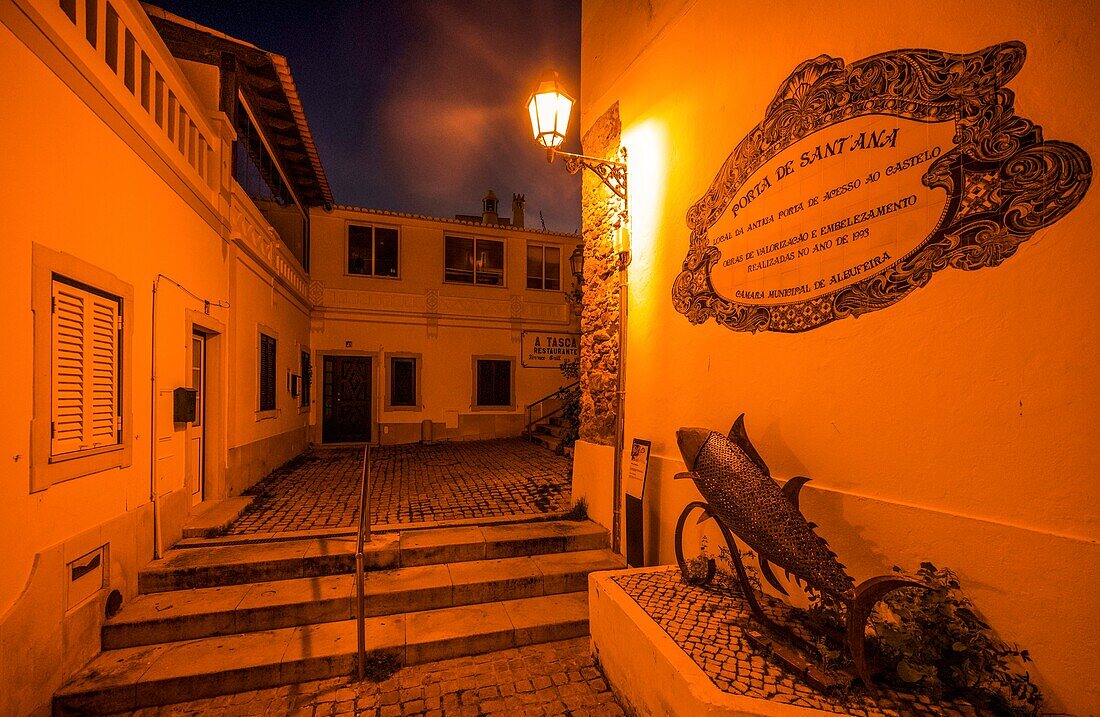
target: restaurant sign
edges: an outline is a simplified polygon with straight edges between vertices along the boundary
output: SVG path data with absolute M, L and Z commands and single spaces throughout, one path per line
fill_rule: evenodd
M 579 357 L 579 334 L 530 331 L 522 331 L 521 335 L 522 353 L 522 366 L 528 368 L 560 368 L 563 362 L 576 361 Z
M 934 273 L 945 268 L 972 270 L 999 265 L 1039 229 L 1050 225 L 1074 209 L 1091 183 L 1090 157 L 1076 145 L 1043 139 L 1041 128 L 1014 113 L 1013 94 L 1004 85 L 1023 68 L 1025 45 L 1008 41 L 965 56 L 930 50 L 897 50 L 851 63 L 825 55 L 802 63 L 783 83 L 761 121 L 734 149 L 701 199 L 686 213 L 691 245 L 672 290 L 674 306 L 693 323 L 714 321 L 736 331 L 804 332 L 838 319 L 886 308 L 929 282 Z

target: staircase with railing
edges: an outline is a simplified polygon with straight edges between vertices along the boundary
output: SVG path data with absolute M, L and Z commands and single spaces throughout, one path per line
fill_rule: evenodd
M 566 438 L 575 428 L 569 423 L 573 420 L 568 414 L 567 409 L 570 402 L 574 400 L 579 389 L 579 381 L 575 381 L 525 406 L 525 420 L 524 437 L 559 454 L 572 446 L 562 445 Z

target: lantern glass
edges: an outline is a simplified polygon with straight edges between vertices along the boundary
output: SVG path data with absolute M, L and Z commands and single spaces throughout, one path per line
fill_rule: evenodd
M 577 246 L 571 254 L 568 259 L 570 266 L 571 273 L 579 280 L 583 275 L 583 253 L 581 247 Z
M 542 146 L 548 148 L 556 148 L 564 142 L 574 101 L 563 89 L 556 72 L 542 80 L 526 104 L 529 111 L 534 139 Z

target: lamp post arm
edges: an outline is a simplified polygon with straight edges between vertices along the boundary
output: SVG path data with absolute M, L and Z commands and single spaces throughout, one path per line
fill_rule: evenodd
M 552 161 L 557 156 L 561 157 L 569 174 L 577 174 L 583 167 L 593 171 L 620 199 L 627 200 L 627 175 L 626 152 L 625 147 L 620 149 L 621 161 L 610 160 L 565 152 L 554 149 L 548 149 L 548 161 Z

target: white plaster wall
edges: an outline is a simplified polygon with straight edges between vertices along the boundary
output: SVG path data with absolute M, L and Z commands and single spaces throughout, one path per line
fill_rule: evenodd
M 858 578 L 899 563 L 912 569 L 922 559 L 955 568 L 1001 634 L 1031 649 L 1037 673 L 1054 707 L 1085 715 L 1100 710 L 1098 687 L 1080 679 L 1081 670 L 1096 671 L 1098 562 L 1097 420 L 1100 416 L 1100 326 L 1091 309 L 1100 305 L 1100 256 L 1092 229 L 1100 220 L 1095 186 L 1071 214 L 1036 235 L 1000 267 L 972 272 L 940 271 L 927 286 L 888 309 L 795 335 L 734 333 L 712 323 L 693 326 L 672 308 L 670 289 L 688 247 L 686 209 L 703 194 L 733 147 L 759 119 L 783 79 L 802 61 L 825 53 L 851 61 L 892 49 L 922 46 L 961 53 L 1015 38 L 1027 44 L 1028 61 L 1009 87 L 1016 93 L 1015 110 L 1042 127 L 1046 137 L 1074 143 L 1100 158 L 1100 116 L 1096 80 L 1080 68 L 1100 66 L 1100 12 L 1088 3 L 1025 4 L 936 2 L 887 7 L 866 1 L 832 5 L 788 2 L 748 5 L 704 0 L 654 3 L 651 13 L 629 3 L 587 2 L 584 8 L 582 130 L 617 100 L 629 155 L 634 259 L 630 272 L 627 436 L 653 440 L 648 518 L 661 526 L 654 559 L 671 560 L 670 528 L 694 490 L 669 480 L 681 467 L 674 437 L 677 426 L 700 425 L 723 431 L 744 410 L 750 435 L 777 477 L 811 475 L 806 510 Z

